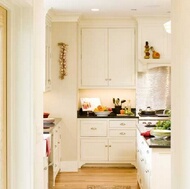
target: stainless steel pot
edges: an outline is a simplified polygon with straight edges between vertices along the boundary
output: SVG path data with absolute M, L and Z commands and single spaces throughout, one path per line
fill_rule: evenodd
M 156 110 L 152 110 L 151 107 L 148 106 L 146 110 L 139 110 L 139 113 L 142 115 L 155 115 L 156 114 Z

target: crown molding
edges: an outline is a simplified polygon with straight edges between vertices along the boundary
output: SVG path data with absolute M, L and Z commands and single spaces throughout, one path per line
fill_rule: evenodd
M 47 14 L 49 18 L 50 18 L 52 22 L 78 22 L 80 17 L 80 15 L 78 14 L 67 14 L 62 12 L 51 10 L 53 9 L 50 9 Z

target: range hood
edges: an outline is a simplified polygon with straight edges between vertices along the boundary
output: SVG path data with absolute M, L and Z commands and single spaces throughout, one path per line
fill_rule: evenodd
M 169 66 L 170 68 L 171 64 L 171 60 L 167 59 L 148 59 L 140 58 L 142 59 L 138 59 L 138 72 L 146 72 L 150 69 L 156 68 L 159 67 L 163 67 L 167 66 L 167 67 Z

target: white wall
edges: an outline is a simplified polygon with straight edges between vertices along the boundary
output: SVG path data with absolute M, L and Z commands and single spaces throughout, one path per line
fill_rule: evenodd
M 190 39 L 189 35 L 190 31 L 190 1 L 184 0 L 178 1 L 172 1 L 172 49 L 172 104 L 172 185 L 172 189 L 190 189 L 190 178 L 189 180 L 190 172 L 190 125 L 190 119 L 189 121 L 190 113 L 190 58 L 189 54 L 190 46 Z
M 114 105 L 112 101 L 113 98 L 120 98 L 120 100 L 126 100 L 126 102 L 121 106 L 123 107 L 127 106 L 127 100 L 131 100 L 131 104 L 132 108 L 135 108 L 136 106 L 136 93 L 135 95 L 136 90 L 134 89 L 100 89 L 101 90 L 93 89 L 82 89 L 80 90 L 79 91 L 79 96 L 78 105 L 79 109 L 81 107 L 80 98 L 85 97 L 91 98 L 96 97 L 100 98 L 101 102 L 102 105 L 114 108 Z
M 63 119 L 62 138 L 62 161 L 65 162 L 69 161 L 70 162 L 77 161 L 77 23 L 73 22 L 74 23 L 62 23 L 58 22 L 56 23 L 52 23 L 52 90 L 48 92 L 44 93 L 44 111 L 50 113 L 50 117 L 59 117 Z M 60 49 L 58 45 L 59 41 L 68 44 L 67 51 L 67 76 L 62 80 L 59 79 L 59 55 Z

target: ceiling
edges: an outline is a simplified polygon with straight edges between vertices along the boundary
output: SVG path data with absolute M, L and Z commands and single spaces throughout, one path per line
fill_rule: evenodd
M 46 0 L 47 6 L 53 11 L 57 13 L 60 13 L 70 15 L 86 16 L 101 17 L 119 17 L 138 16 L 163 15 L 168 15 L 170 12 L 171 4 L 171 0 Z M 100 10 L 97 12 L 92 12 L 91 9 L 93 8 L 97 8 Z

